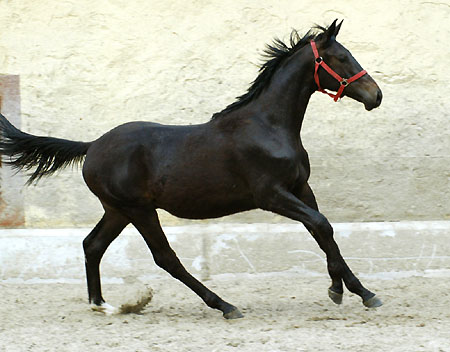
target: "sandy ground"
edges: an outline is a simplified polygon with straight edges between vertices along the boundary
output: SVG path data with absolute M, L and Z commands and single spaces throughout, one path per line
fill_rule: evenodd
M 302 277 L 293 273 L 248 275 L 218 275 L 205 283 L 225 299 L 240 308 L 246 318 L 230 321 L 223 319 L 220 312 L 208 308 L 191 291 L 175 280 L 167 276 L 155 277 L 151 284 L 154 291 L 154 298 L 142 314 L 106 316 L 101 313 L 90 311 L 86 301 L 86 287 L 82 284 L 0 284 L 0 351 L 211 351 L 419 351 L 450 351 L 450 289 L 449 278 L 425 277 L 411 277 L 392 280 L 363 280 L 367 287 L 376 292 L 384 302 L 384 306 L 374 310 L 366 309 L 357 297 L 346 292 L 343 305 L 337 307 L 327 297 L 328 278 L 324 277 Z M 145 286 L 139 282 L 127 284 L 104 284 L 104 296 L 112 305 L 119 305 L 133 298 Z

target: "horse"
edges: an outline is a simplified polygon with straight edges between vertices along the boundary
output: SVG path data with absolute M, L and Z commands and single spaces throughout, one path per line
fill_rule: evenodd
M 266 60 L 261 66 L 257 77 L 244 94 L 205 123 L 194 125 L 165 125 L 141 121 L 129 122 L 116 127 L 92 142 L 80 142 L 63 139 L 30 135 L 17 129 L 2 114 L 0 118 L 0 152 L 14 169 L 33 170 L 27 182 L 27 186 L 71 164 L 82 164 L 82 175 L 88 187 L 100 201 L 104 211 L 103 217 L 83 241 L 89 302 L 94 309 L 106 313 L 114 313 L 115 308 L 106 303 L 102 295 L 99 267 L 101 259 L 107 248 L 130 222 L 142 236 L 150 250 L 157 265 L 189 287 L 210 307 L 221 311 L 225 319 L 232 319 L 244 317 L 238 308 L 224 300 L 206 287 L 186 270 L 171 247 L 160 224 L 156 209 L 163 209 L 180 218 L 193 219 L 210 219 L 259 208 L 301 222 L 311 234 L 326 255 L 328 272 L 331 279 L 328 295 L 334 303 L 341 305 L 344 285 L 353 293 L 360 296 L 364 305 L 370 308 L 382 306 L 382 302 L 374 293 L 365 288 L 346 263 L 333 237 L 333 229 L 326 217 L 320 212 L 313 192 L 309 185 L 310 165 L 307 151 L 303 147 L 300 133 L 306 109 L 311 96 L 316 90 L 330 95 L 335 101 L 345 96 L 362 103 L 368 112 L 381 104 L 382 92 L 374 79 L 364 70 L 347 49 L 335 40 L 343 23 L 336 20 L 328 27 L 314 26 L 302 37 L 296 30 L 292 31 L 288 44 L 276 38 L 264 50 Z

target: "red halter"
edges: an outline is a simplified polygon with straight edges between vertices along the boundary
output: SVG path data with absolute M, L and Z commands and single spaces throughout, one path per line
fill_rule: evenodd
M 311 41 L 311 45 L 315 58 L 315 67 L 314 78 L 316 83 L 318 87 L 318 91 L 328 95 L 333 98 L 335 102 L 340 98 L 345 88 L 352 82 L 358 79 L 367 73 L 366 69 L 361 71 L 355 75 L 347 79 L 341 77 L 324 62 L 323 57 L 319 56 L 317 48 L 315 42 Z M 318 70 L 321 65 L 331 76 L 340 82 L 340 86 L 336 94 L 332 94 L 321 88 L 319 81 Z

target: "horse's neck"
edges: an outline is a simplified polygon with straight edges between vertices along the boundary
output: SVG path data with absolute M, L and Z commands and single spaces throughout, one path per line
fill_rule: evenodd
M 315 89 L 313 74 L 314 66 L 312 53 L 310 56 L 307 47 L 301 49 L 291 57 L 288 60 L 284 65 L 275 72 L 270 84 L 264 92 L 256 99 L 255 104 L 259 104 L 264 107 L 262 117 L 275 127 L 288 130 L 290 132 L 299 135 L 305 113 L 309 100 Z

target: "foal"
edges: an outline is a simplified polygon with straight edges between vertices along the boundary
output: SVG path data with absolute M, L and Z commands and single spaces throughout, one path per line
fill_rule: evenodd
M 333 237 L 333 229 L 325 216 L 320 213 L 313 193 L 307 182 L 310 174 L 308 155 L 302 144 L 300 133 L 305 112 L 311 95 L 318 90 L 328 94 L 336 100 L 340 97 L 347 96 L 364 104 L 368 111 L 380 106 L 382 95 L 376 83 L 341 44 L 336 41 L 342 22 L 338 26 L 335 21 L 327 28 L 318 27 L 301 38 L 293 31 L 289 46 L 278 40 L 266 48 L 267 61 L 263 65 L 258 76 L 245 94 L 205 124 L 189 126 L 170 126 L 147 122 L 130 122 L 117 127 L 92 142 L 78 142 L 48 137 L 38 137 L 22 132 L 9 123 L 4 116 L 0 116 L 0 153 L 7 157 L 7 162 L 17 169 L 35 169 L 29 180 L 29 184 L 67 165 L 84 161 L 83 177 L 90 190 L 98 197 L 105 211 L 103 217 L 83 242 L 85 254 L 89 300 L 98 311 L 113 312 L 114 308 L 105 303 L 101 291 L 99 264 L 106 249 L 128 224 L 132 223 L 144 238 L 157 264 L 196 292 L 209 307 L 222 311 L 225 318 L 238 318 L 243 316 L 236 307 L 224 301 L 187 272 L 170 246 L 160 225 L 156 209 L 163 209 L 178 217 L 193 219 L 215 218 L 247 210 L 259 208 L 302 222 L 326 254 L 331 284 L 328 292 L 331 299 L 338 304 L 342 302 L 343 284 L 352 292 L 360 296 L 366 307 L 378 307 L 382 302 L 361 284 L 346 264 Z M 328 93 L 325 89 L 336 90 L 337 94 Z

